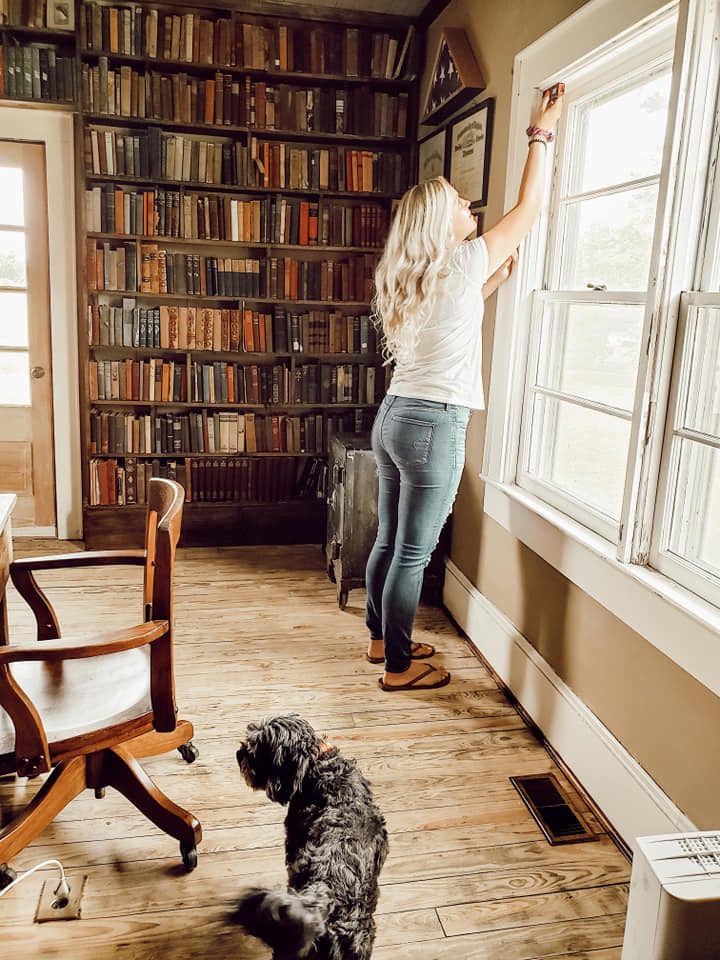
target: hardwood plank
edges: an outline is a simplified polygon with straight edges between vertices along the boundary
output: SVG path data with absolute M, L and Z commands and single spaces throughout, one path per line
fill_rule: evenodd
M 437 912 L 445 934 L 450 937 L 459 935 L 521 926 L 526 928 L 541 923 L 625 913 L 627 906 L 628 890 L 626 886 L 613 885 L 600 888 L 588 888 L 522 897 L 516 897 L 488 902 L 469 902 L 448 907 L 440 907 Z
M 581 951 L 598 947 L 617 947 L 622 941 L 624 922 L 624 913 L 610 916 L 534 925 L 531 932 L 522 927 L 460 936 L 408 944 L 403 949 L 403 960 L 456 960 L 461 957 L 465 960 L 536 960 L 567 954 L 568 950 Z M 380 946 L 373 953 L 373 960 L 397 960 L 397 948 Z

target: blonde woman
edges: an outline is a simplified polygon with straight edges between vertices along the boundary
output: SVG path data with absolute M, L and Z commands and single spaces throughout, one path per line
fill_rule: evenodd
M 483 300 L 511 273 L 517 248 L 538 217 L 545 183 L 547 146 L 562 110 L 561 90 L 553 100 L 547 91 L 528 130 L 529 147 L 517 205 L 480 239 L 464 240 L 477 227 L 469 203 L 441 176 L 411 188 L 399 203 L 376 274 L 376 313 L 382 325 L 385 355 L 394 365 L 392 384 L 380 407 L 372 431 L 372 444 L 379 470 L 378 534 L 368 561 L 366 622 L 371 635 L 366 659 L 386 666 L 379 685 L 386 691 L 443 687 L 451 680 L 449 672 L 426 661 L 436 652 L 430 644 L 413 643 L 411 637 L 424 571 L 455 498 L 464 463 L 466 427 L 472 410 L 485 408 L 481 366 Z

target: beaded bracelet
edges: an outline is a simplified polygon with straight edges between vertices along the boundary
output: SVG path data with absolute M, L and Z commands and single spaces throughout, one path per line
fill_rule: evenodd
M 543 144 L 547 149 L 548 145 L 548 141 L 544 138 L 536 136 L 528 139 L 528 145 L 535 143 L 539 143 Z
M 547 143 L 554 141 L 554 134 L 550 131 L 545 130 L 536 126 L 529 126 L 526 131 L 527 138 L 535 138 L 540 139 Z

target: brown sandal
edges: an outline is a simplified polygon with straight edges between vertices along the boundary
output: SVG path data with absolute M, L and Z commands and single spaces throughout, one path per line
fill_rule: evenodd
M 428 659 L 435 655 L 436 651 L 433 645 L 420 642 L 411 642 L 411 660 L 423 660 Z M 373 664 L 379 664 L 384 663 L 384 657 L 371 657 L 366 652 L 366 657 L 367 661 Z M 423 647 L 428 647 L 431 652 L 418 654 L 415 652 Z
M 440 674 L 440 669 L 428 663 L 422 671 L 405 684 L 389 684 L 385 683 L 382 677 L 378 678 L 378 682 L 381 689 L 387 692 L 392 692 L 400 690 L 416 690 L 435 689 L 446 686 L 450 682 L 451 676 L 449 672 L 444 676 L 441 676 L 440 680 L 430 684 L 421 684 L 419 682 L 434 672 Z

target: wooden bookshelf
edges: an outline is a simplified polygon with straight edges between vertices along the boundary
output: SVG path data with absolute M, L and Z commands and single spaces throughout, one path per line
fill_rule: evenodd
M 336 432 L 367 433 L 387 383 L 370 317 L 373 269 L 384 241 L 393 202 L 408 186 L 417 113 L 415 87 L 400 61 L 410 21 L 374 15 L 355 21 L 307 10 L 305 17 L 266 15 L 257 2 L 240 12 L 224 6 L 82 3 L 77 11 L 78 89 L 77 157 L 84 525 L 88 546 L 137 544 L 142 532 L 142 488 L 153 473 L 177 477 L 188 491 L 183 540 L 193 544 L 322 542 L 328 442 Z

